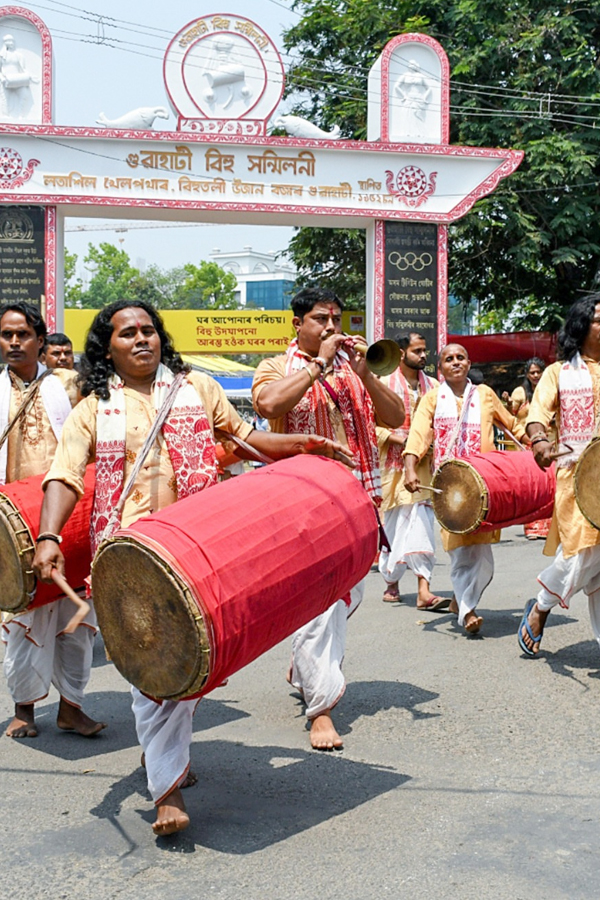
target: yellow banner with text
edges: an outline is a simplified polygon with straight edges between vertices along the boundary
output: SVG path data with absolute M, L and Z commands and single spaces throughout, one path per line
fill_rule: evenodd
M 231 354 L 261 353 L 275 355 L 283 353 L 294 334 L 292 311 L 232 310 L 209 311 L 205 310 L 161 310 L 160 314 L 177 350 L 182 353 Z M 84 309 L 65 309 L 65 333 L 71 338 L 76 354 L 83 351 L 87 332 L 97 311 Z M 365 334 L 365 314 L 352 311 L 343 312 L 343 330 L 351 335 Z

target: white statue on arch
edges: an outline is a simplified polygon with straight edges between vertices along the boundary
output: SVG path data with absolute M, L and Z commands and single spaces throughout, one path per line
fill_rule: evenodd
M 23 119 L 27 117 L 33 107 L 33 100 L 31 85 L 39 83 L 39 79 L 33 76 L 28 70 L 24 54 L 17 49 L 14 37 L 10 34 L 6 34 L 2 40 L 3 45 L 0 51 L 0 86 L 2 90 L 2 113 L 4 117 L 13 120 Z
M 225 110 L 229 108 L 235 100 L 243 100 L 247 105 L 252 95 L 252 91 L 246 82 L 246 68 L 233 59 L 234 43 L 229 37 L 219 37 L 214 40 L 213 52 L 205 67 L 204 76 L 208 84 L 203 95 L 205 100 L 211 105 L 215 104 Z
M 432 90 L 418 63 L 413 59 L 407 63 L 407 71 L 397 79 L 394 85 L 394 93 L 398 98 L 405 111 L 406 134 L 418 136 L 422 133 L 432 95 Z

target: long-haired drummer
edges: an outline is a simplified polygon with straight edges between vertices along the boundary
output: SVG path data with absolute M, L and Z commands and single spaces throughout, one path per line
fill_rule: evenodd
M 405 415 L 402 400 L 369 371 L 363 356 L 353 351 L 352 340 L 342 333 L 342 301 L 331 291 L 316 287 L 302 289 L 292 300 L 293 322 L 296 334 L 284 355 L 262 361 L 257 368 L 253 385 L 253 403 L 258 414 L 268 419 L 272 431 L 287 434 L 300 434 L 313 431 L 348 444 L 357 459 L 355 473 L 376 503 L 381 502 L 381 486 L 375 428 L 375 416 L 378 423 L 393 428 L 400 426 Z M 307 716 L 311 722 L 310 741 L 315 749 L 327 750 L 342 747 L 342 741 L 333 724 L 330 712 L 343 693 L 346 684 L 340 667 L 344 656 L 347 619 L 361 602 L 364 586 L 362 582 L 351 591 L 349 603 L 341 600 L 294 635 L 292 649 L 293 658 L 289 680 L 303 694 Z
M 82 400 L 65 424 L 55 459 L 45 481 L 46 492 L 41 515 L 41 528 L 59 535 L 81 495 L 86 465 L 96 461 L 96 486 L 92 516 L 92 541 L 95 547 L 121 525 L 126 526 L 144 516 L 217 482 L 215 439 L 225 440 L 233 434 L 272 458 L 281 458 L 307 451 L 347 461 L 349 451 L 338 443 L 313 435 L 289 437 L 257 431 L 242 421 L 228 401 L 221 387 L 208 376 L 188 371 L 171 342 L 155 309 L 141 301 L 120 300 L 109 305 L 96 316 L 88 335 L 82 365 Z M 195 780 L 189 773 L 189 749 L 192 733 L 192 716 L 198 700 L 155 702 L 132 687 L 137 732 L 144 754 L 150 792 L 158 809 L 153 831 L 161 835 L 183 830 L 189 823 L 180 789 Z M 178 372 L 185 375 L 166 420 L 126 498 L 119 521 L 111 513 Z M 63 570 L 63 561 L 58 544 L 40 544 L 34 564 L 38 576 L 48 581 L 53 566 Z
M 577 300 L 570 309 L 558 337 L 558 361 L 546 368 L 533 395 L 527 419 L 527 428 L 536 462 L 542 468 L 548 468 L 557 456 L 547 431 L 555 414 L 560 441 L 559 448 L 568 447 L 572 450 L 557 457 L 557 481 L 554 515 L 543 553 L 555 556 L 553 563 L 537 576 L 541 587 L 536 599 L 528 602 L 519 629 L 518 638 L 521 649 L 532 658 L 538 653 L 545 623 L 550 610 L 558 604 L 568 609 L 572 596 L 581 589 L 588 595 L 591 621 L 595 637 L 600 643 L 600 531 L 589 524 L 580 511 L 574 493 L 574 471 L 577 461 L 592 439 L 597 436 L 600 417 L 600 292 Z
M 34 398 L 28 408 L 24 408 L 0 451 L 0 484 L 43 475 L 49 468 L 55 453 L 63 424 L 77 401 L 76 373 L 60 368 L 37 384 L 36 380 L 46 369 L 38 362 L 46 338 L 46 326 L 37 308 L 26 301 L 0 306 L 0 350 L 6 367 L 0 376 L 0 435 L 13 420 L 24 401 L 33 394 Z M 64 598 L 13 617 L 5 615 L 1 636 L 6 645 L 4 671 L 15 706 L 15 715 L 6 732 L 13 738 L 33 737 L 37 735 L 33 704 L 45 697 L 52 683 L 60 693 L 57 723 L 59 728 L 90 736 L 103 729 L 104 723 L 92 721 L 81 709 L 91 667 L 93 639 L 98 627 L 93 608 L 73 634 L 64 634 L 64 628 L 72 615 L 71 601 Z M 38 542 L 50 544 L 57 538 L 40 532 Z
M 449 344 L 442 350 L 439 359 L 439 368 L 445 382 L 425 395 L 416 411 L 404 451 L 406 470 L 405 485 L 410 492 L 418 491 L 419 480 L 416 467 L 427 451 L 433 435 L 435 469 L 447 459 L 458 459 L 494 450 L 493 435 L 494 424 L 508 428 L 518 439 L 524 435 L 524 428 L 505 408 L 493 390 L 484 384 L 475 387 L 469 379 L 470 362 L 466 349 L 459 344 Z M 484 620 L 475 611 L 483 592 L 493 577 L 494 565 L 491 544 L 499 542 L 501 531 L 467 534 L 451 534 L 442 529 L 443 547 L 450 553 L 452 585 L 455 595 L 449 610 L 458 614 L 458 622 L 469 633 L 478 633 Z
M 431 578 L 435 562 L 435 545 L 434 516 L 430 498 L 407 491 L 404 482 L 405 475 L 403 454 L 412 419 L 423 396 L 438 384 L 437 380 L 427 375 L 424 370 L 427 364 L 427 348 L 424 336 L 414 331 L 396 335 L 401 355 L 399 367 L 383 381 L 403 399 L 406 417 L 401 427 L 394 430 L 378 427 L 377 433 L 381 465 L 384 521 L 385 531 L 391 546 L 390 550 L 382 549 L 379 561 L 379 570 L 386 582 L 383 600 L 389 602 L 400 601 L 398 582 L 409 567 L 416 575 L 418 583 L 417 608 L 435 611 L 448 606 L 450 599 L 433 595 L 430 589 Z M 431 484 L 432 455 L 428 452 L 419 463 L 418 475 L 421 485 Z

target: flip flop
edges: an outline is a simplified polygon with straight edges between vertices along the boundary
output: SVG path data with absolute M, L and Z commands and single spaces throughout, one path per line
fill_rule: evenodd
M 530 613 L 536 602 L 535 598 L 528 601 L 525 607 L 524 613 L 519 626 L 518 635 L 518 642 L 521 649 L 528 657 L 533 658 L 537 656 L 539 649 L 535 652 L 528 647 L 525 643 L 522 634 L 523 627 L 526 631 L 531 640 L 535 643 L 540 643 L 543 635 L 543 629 L 537 637 L 532 632 L 528 619 Z
M 383 601 L 388 603 L 395 602 L 401 602 L 399 591 L 397 584 L 395 586 L 388 584 L 382 598 Z
M 446 597 L 432 596 L 426 603 L 425 605 L 421 606 L 417 605 L 417 609 L 431 611 L 438 611 L 444 609 L 450 605 L 451 599 Z

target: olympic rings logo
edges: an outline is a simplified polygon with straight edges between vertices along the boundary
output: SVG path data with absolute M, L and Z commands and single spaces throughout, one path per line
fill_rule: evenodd
M 432 264 L 433 258 L 430 253 L 423 253 L 419 256 L 411 251 L 403 255 L 394 250 L 388 257 L 390 264 L 394 266 L 400 271 L 405 271 L 412 269 L 419 273 Z

